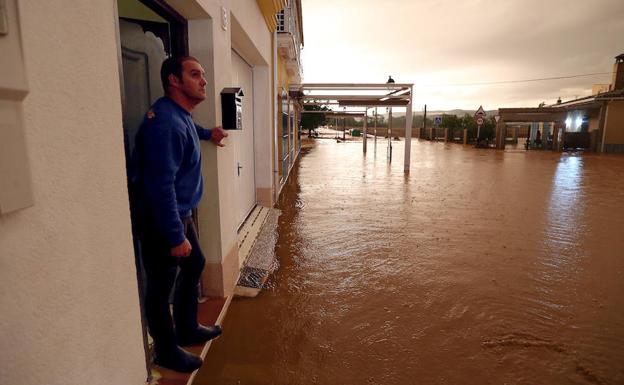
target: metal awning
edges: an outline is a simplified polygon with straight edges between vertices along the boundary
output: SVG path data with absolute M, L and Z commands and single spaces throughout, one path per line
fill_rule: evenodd
M 289 90 L 291 94 L 295 94 L 303 106 L 307 105 L 344 107 L 344 111 L 334 111 L 320 112 L 333 117 L 344 116 L 367 116 L 368 108 L 381 107 L 406 107 L 405 140 L 404 171 L 409 172 L 410 164 L 413 84 L 409 83 L 305 83 L 291 85 Z M 363 152 L 366 153 L 367 133 L 367 119 L 364 119 Z M 365 109 L 360 112 L 346 111 L 346 107 L 360 107 Z M 320 113 L 314 112 L 302 111 L 302 113 Z
M 505 122 L 543 122 L 564 121 L 566 117 L 566 111 L 564 108 L 552 107 L 537 107 L 535 108 L 499 108 L 498 113 L 501 120 Z
M 302 105 L 336 105 L 340 107 L 406 107 L 411 101 L 413 84 L 385 83 L 366 83 L 362 84 L 352 83 L 305 83 L 303 84 L 291 85 L 290 90 L 300 92 Z

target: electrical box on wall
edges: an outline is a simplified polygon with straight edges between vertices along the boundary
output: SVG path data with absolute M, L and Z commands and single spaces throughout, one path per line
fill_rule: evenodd
M 0 0 L 0 65 L 0 128 L 0 215 L 33 205 L 33 199 L 29 161 L 23 124 L 23 108 L 22 103 L 28 92 L 19 26 L 17 0 Z
M 243 90 L 239 87 L 231 87 L 229 88 L 224 88 L 221 92 L 222 122 L 223 129 L 228 130 L 242 130 L 242 99 L 244 95 Z

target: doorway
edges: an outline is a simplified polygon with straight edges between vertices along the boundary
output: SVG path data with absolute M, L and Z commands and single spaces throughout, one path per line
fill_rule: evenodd
M 136 212 L 134 207 L 133 188 L 129 178 L 136 174 L 131 161 L 135 145 L 135 137 L 145 114 L 153 103 L 164 94 L 160 78 L 160 66 L 167 57 L 174 55 L 186 55 L 188 51 L 187 22 L 181 15 L 161 0 L 117 0 L 119 37 L 119 59 L 121 67 L 122 112 L 127 175 L 129 179 L 128 187 L 139 296 L 140 303 L 144 346 L 147 372 L 150 379 L 151 351 L 145 318 L 144 294 L 145 290 L 145 275 L 141 259 L 141 248 L 136 227 Z

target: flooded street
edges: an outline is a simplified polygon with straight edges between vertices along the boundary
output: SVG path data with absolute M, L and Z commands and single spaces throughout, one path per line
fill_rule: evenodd
M 411 174 L 403 174 L 403 142 L 393 142 L 394 156 L 391 165 L 386 160 L 387 140 L 378 140 L 376 151 L 370 138 L 368 155 L 363 156 L 361 142 L 337 143 L 333 140 L 320 140 L 301 158 L 283 192 L 279 206 L 282 211 L 276 252 L 280 266 L 257 299 L 234 299 L 226 316 L 223 336 L 213 343 L 196 384 L 335 384 L 339 385 L 450 384 L 624 384 L 624 157 L 540 152 L 479 150 L 459 145 L 413 140 Z

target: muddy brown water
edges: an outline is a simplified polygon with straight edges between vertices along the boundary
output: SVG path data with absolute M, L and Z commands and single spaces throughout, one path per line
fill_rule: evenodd
M 213 343 L 196 384 L 388 384 L 624 384 L 624 157 L 540 152 L 479 150 L 459 145 L 415 141 L 412 146 L 412 170 L 407 177 L 403 172 L 403 142 L 394 142 L 394 159 L 388 165 L 385 141 L 369 142 L 369 153 L 363 157 L 361 143 L 320 140 L 300 160 L 280 200 L 279 236 L 276 251 L 280 266 L 259 298 L 234 300 L 225 319 L 223 336 Z

